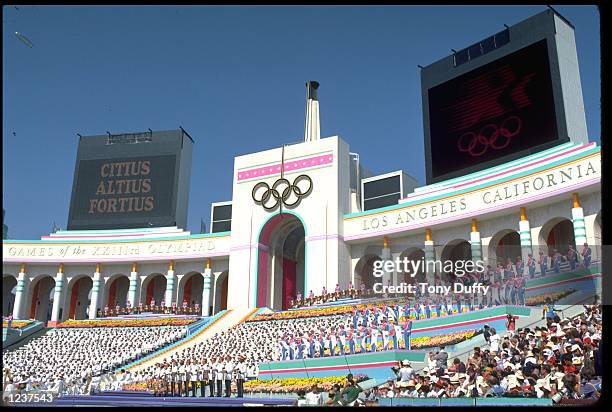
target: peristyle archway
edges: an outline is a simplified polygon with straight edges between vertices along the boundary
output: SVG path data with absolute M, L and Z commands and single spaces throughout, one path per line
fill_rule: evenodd
M 298 292 L 304 296 L 306 288 L 305 275 L 305 256 L 306 252 L 305 235 L 306 231 L 303 223 L 296 214 L 284 212 L 274 216 L 265 223 L 260 233 L 259 240 L 256 298 L 257 307 L 269 307 L 275 309 L 287 309 L 291 299 L 295 299 Z

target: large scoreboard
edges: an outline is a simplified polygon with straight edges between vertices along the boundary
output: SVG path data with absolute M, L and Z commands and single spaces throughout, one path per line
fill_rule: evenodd
M 568 141 L 587 142 L 586 126 L 572 25 L 551 10 L 547 10 L 426 67 L 421 71 L 427 175 L 428 184 L 471 173 L 519 158 Z
M 184 228 L 186 224 L 191 164 L 192 139 L 183 129 L 169 131 L 114 134 L 80 137 L 72 193 L 68 223 L 68 230 L 96 230 L 176 226 Z

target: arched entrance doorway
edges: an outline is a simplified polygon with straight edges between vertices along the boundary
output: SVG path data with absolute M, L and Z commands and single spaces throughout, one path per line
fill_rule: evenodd
M 3 293 L 2 306 L 2 315 L 7 316 L 13 312 L 16 291 L 17 279 L 12 275 L 3 275 L 3 284 L 2 289 Z
M 498 263 L 506 264 L 508 258 L 510 258 L 514 264 L 516 262 L 516 258 L 521 256 L 520 234 L 516 231 L 511 229 L 503 229 L 494 235 L 489 243 L 489 263 L 494 269 Z
M 198 272 L 191 272 L 186 274 L 185 274 L 179 283 L 179 287 L 177 301 L 177 305 L 182 305 L 185 300 L 189 306 L 194 307 L 196 303 L 201 306 L 202 302 L 203 286 L 203 275 Z
M 453 267 L 456 267 L 456 261 L 471 261 L 472 259 L 471 245 L 466 239 L 456 239 L 447 243 L 444 247 L 441 254 L 441 260 L 443 269 L 449 265 L 447 262 L 453 262 Z M 454 279 L 454 273 L 445 273 L 444 270 L 440 277 L 443 279 Z
M 257 288 L 257 307 L 265 306 L 275 309 L 288 309 L 290 300 L 295 299 L 298 292 L 305 296 L 306 285 L 305 280 L 305 228 L 302 222 L 296 215 L 288 213 L 274 215 L 263 227 L 259 237 Z
M 51 318 L 54 295 L 55 281 L 51 275 L 43 275 L 33 280 L 30 286 L 30 300 L 29 311 L 26 312 L 30 319 L 35 319 L 44 322 L 48 322 Z M 63 313 L 63 308 L 60 308 L 60 320 Z
M 63 314 L 65 318 L 79 320 L 88 318 L 90 293 L 93 286 L 93 281 L 88 275 L 80 275 L 70 280 L 68 284 L 67 291 L 65 295 L 65 301 L 63 307 L 67 308 L 67 314 Z
M 546 245 L 548 252 L 551 257 L 556 249 L 560 254 L 564 255 L 567 253 L 569 244 L 575 246 L 575 241 L 573 224 L 568 218 L 553 218 L 546 223 L 541 229 L 539 238 L 541 245 Z
M 376 261 L 382 261 L 382 258 L 376 255 L 369 254 L 362 257 L 358 262 L 355 268 L 354 278 L 355 280 L 355 288 L 359 290 L 361 288 L 362 282 L 365 286 L 366 290 L 372 290 L 375 283 L 383 283 L 382 277 L 375 277 L 373 273 L 374 271 L 374 265 Z
M 601 227 L 602 229 L 601 216 L 601 212 L 599 212 L 596 217 L 594 223 L 593 233 L 594 233 L 595 246 L 601 246 L 602 244 L 602 232 Z M 581 245 L 576 245 L 579 246 L 583 246 Z
M 416 248 L 411 248 L 402 252 L 399 257 L 401 264 L 400 268 L 403 269 L 398 272 L 398 284 L 403 282 L 408 283 L 422 282 L 425 281 L 425 253 L 422 249 Z M 404 258 L 406 258 L 408 263 L 407 267 L 407 271 L 404 271 Z M 416 267 L 416 271 L 412 270 Z
M 156 305 L 160 305 L 161 301 L 163 301 L 165 297 L 165 292 L 167 284 L 166 276 L 157 272 L 146 277 L 142 284 L 141 291 L 140 302 L 144 305 L 149 305 L 154 300 Z
M 228 271 L 224 271 L 215 279 L 213 309 L 210 313 L 214 314 L 219 312 L 219 311 L 227 309 L 228 283 L 229 273 Z
M 129 288 L 129 284 L 130 282 L 127 276 L 122 274 L 117 274 L 108 279 L 105 286 L 105 297 L 104 302 L 109 308 L 113 308 L 117 306 L 124 307 L 126 306 L 127 299 L 127 295 Z

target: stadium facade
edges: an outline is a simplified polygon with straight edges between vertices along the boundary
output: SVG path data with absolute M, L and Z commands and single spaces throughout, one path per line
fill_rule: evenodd
M 550 68 L 555 139 L 541 140 L 536 148 L 519 148 L 515 152 L 462 166 L 458 170 L 443 169 L 435 179 L 437 160 L 427 153 L 429 184 L 413 188 L 413 179 L 400 172 L 400 190 L 386 190 L 387 174 L 374 180 L 340 136 L 320 138 L 316 82 L 309 82 L 304 141 L 234 158 L 232 202 L 231 218 L 224 221 L 231 230 L 217 231 L 211 221 L 211 234 L 192 234 L 179 226 L 106 230 L 80 230 L 58 231 L 38 240 L 3 240 L 3 315 L 12 312 L 16 319 L 33 318 L 54 324 L 69 318 L 95 318 L 99 308 L 165 302 L 166 306 L 199 303 L 205 316 L 224 309 L 266 307 L 284 310 L 297 293 L 320 295 L 322 288 L 373 286 L 373 262 L 397 258 L 456 259 L 463 257 L 481 258 L 489 263 L 515 249 L 524 259 L 570 246 L 601 245 L 601 149 L 587 138 L 572 26 L 549 10 L 509 28 L 508 47 L 502 45 L 471 61 L 459 62 L 460 53 L 424 68 L 423 80 L 424 96 L 433 96 L 426 91 L 449 80 L 437 74 L 445 63 L 457 69 L 452 78 L 473 71 L 542 38 L 547 39 L 552 61 L 564 63 Z M 381 182 L 368 199 L 381 201 L 384 206 L 366 208 L 364 179 Z M 426 151 L 431 151 L 434 133 L 429 115 L 425 115 Z M 382 283 L 400 284 L 406 274 L 395 271 L 384 276 Z M 476 151 L 480 137 L 475 134 L 468 148 Z M 600 248 L 593 247 L 593 261 L 600 260 Z M 433 104 L 424 98 L 424 112 L 430 112 Z M 510 119 L 503 130 L 508 131 L 516 122 Z M 484 54 L 486 42 L 482 41 L 479 50 Z M 539 31 L 530 30 L 531 26 L 544 27 Z M 520 35 L 529 32 L 529 41 Z

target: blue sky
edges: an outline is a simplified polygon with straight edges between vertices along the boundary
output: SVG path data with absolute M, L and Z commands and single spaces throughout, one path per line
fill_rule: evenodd
M 426 65 L 503 29 L 545 9 L 541 6 L 407 6 L 365 7 L 293 6 L 81 7 L 5 6 L 3 20 L 3 200 L 10 239 L 36 239 L 49 233 L 54 219 L 62 229 L 66 228 L 79 133 L 83 135 L 175 129 L 180 125 L 194 138 L 188 229 L 198 234 L 202 216 L 209 226 L 210 202 L 231 200 L 233 157 L 302 140 L 305 104 L 305 80 L 320 81 L 321 137 L 340 135 L 375 174 L 403 169 L 424 184 L 424 156 L 419 72 L 416 64 Z M 593 6 L 557 6 L 557 10 L 574 23 L 589 139 L 600 142 L 600 64 L 599 11 Z M 25 34 L 35 46 L 30 49 L 15 37 L 15 30 Z

